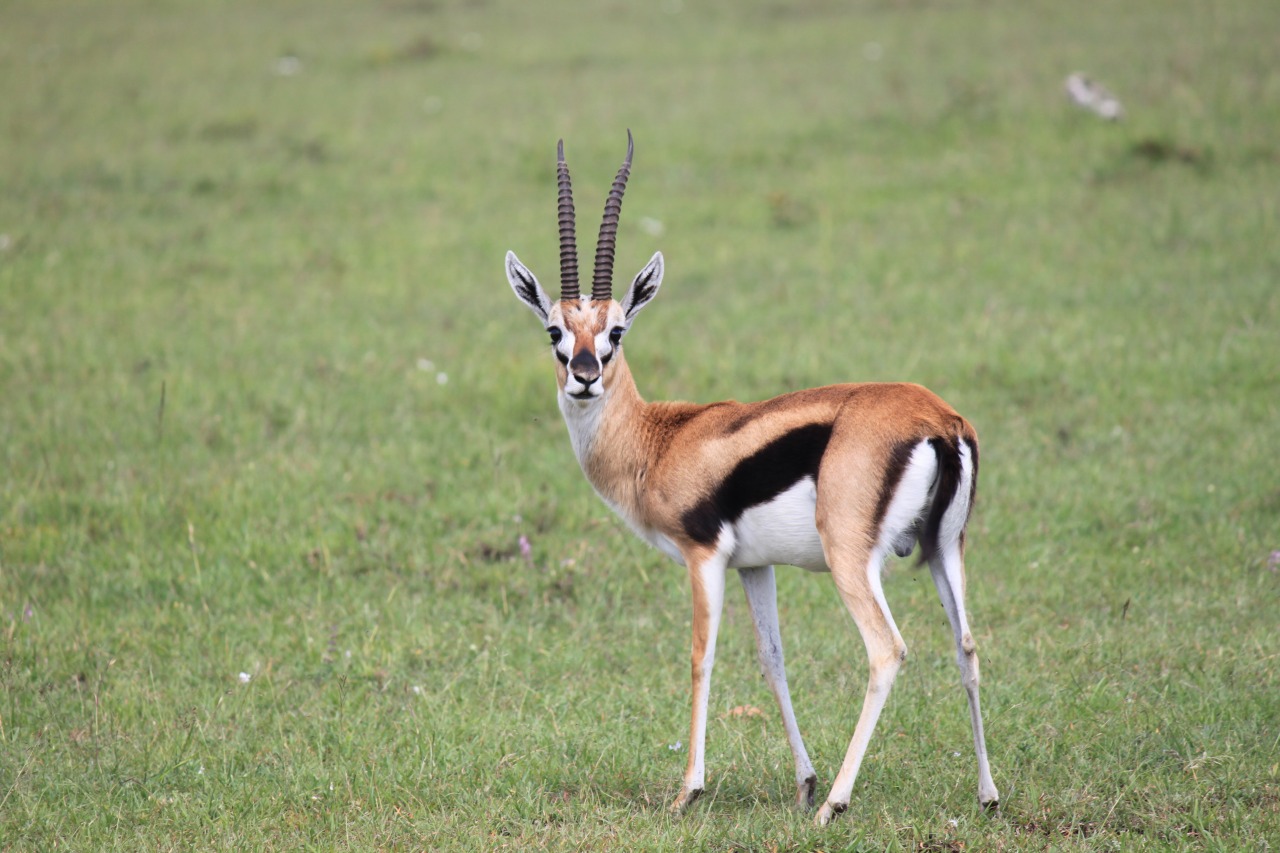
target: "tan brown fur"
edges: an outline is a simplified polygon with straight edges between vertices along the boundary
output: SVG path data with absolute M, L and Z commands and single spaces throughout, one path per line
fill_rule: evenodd
M 709 404 L 670 402 L 646 403 L 639 394 L 621 351 L 603 371 L 609 396 L 600 436 L 582 467 L 596 490 L 632 522 L 660 531 L 678 543 L 683 537 L 678 517 L 701 494 L 707 484 L 721 481 L 739 460 L 783 433 L 809 423 L 831 423 L 836 430 L 832 443 L 850 450 L 833 454 L 838 466 L 825 467 L 819 485 L 819 526 L 823 525 L 835 506 L 843 518 L 871 518 L 891 446 L 902 441 L 935 437 L 960 437 L 978 443 L 973 427 L 939 397 L 921 386 L 907 383 L 871 383 L 834 385 L 794 392 L 758 402 L 727 401 Z M 876 531 L 864 527 L 863 534 L 873 537 Z

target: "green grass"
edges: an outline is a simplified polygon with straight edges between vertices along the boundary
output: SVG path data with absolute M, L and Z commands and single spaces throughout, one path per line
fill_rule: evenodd
M 1274 60 L 1280 20 L 1268 1 L 1100 3 L 533 3 L 445 0 L 223 2 L 16 0 L 0 11 L 0 725 L 0 849 L 686 849 L 731 850 L 1266 849 L 1280 834 L 1280 288 L 1280 73 Z M 981 495 L 968 549 L 972 619 L 983 658 L 984 704 L 1001 814 L 979 815 L 966 716 L 944 617 L 926 575 L 898 566 L 886 592 L 912 652 L 874 738 L 848 814 L 825 830 L 790 810 L 791 761 L 755 656 L 741 595 L 730 594 L 712 698 L 708 795 L 682 820 L 667 816 L 686 752 L 689 614 L 684 573 L 632 537 L 583 482 L 557 414 L 544 337 L 503 281 L 502 252 L 512 247 L 548 283 L 555 282 L 554 149 L 563 135 L 574 172 L 585 252 L 629 126 L 638 148 L 620 234 L 619 278 L 662 248 L 668 282 L 628 340 L 631 367 L 648 398 L 753 399 L 836 380 L 909 379 L 933 387 L 975 423 L 984 439 Z M 826 792 L 852 732 L 866 676 L 861 644 L 826 578 L 782 570 L 779 595 L 797 713 Z M 1107 125 L 1067 105 L 1060 84 L 1073 69 L 1097 75 L 1125 101 L 1127 120 Z M 727 715 L 740 704 L 766 709 L 764 718 Z

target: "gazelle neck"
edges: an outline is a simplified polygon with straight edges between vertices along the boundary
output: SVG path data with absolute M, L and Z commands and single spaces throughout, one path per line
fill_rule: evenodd
M 639 393 L 622 351 L 618 352 L 609 368 L 605 390 L 601 397 L 585 403 L 569 397 L 562 388 L 558 393 L 558 403 L 566 423 L 574 453 L 585 475 L 599 494 L 616 507 L 629 503 L 625 495 L 626 484 L 635 482 L 635 474 L 642 465 L 642 429 L 643 411 L 647 405 Z

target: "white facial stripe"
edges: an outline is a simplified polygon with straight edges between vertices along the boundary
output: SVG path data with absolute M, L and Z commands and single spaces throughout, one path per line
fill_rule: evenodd
M 575 338 L 574 334 L 561 326 L 562 330 L 562 336 L 560 342 L 554 346 L 555 352 L 563 356 L 567 359 L 572 357 Z
M 613 347 L 609 339 L 609 328 L 607 328 L 595 336 L 595 353 L 602 363 L 605 358 L 611 354 Z

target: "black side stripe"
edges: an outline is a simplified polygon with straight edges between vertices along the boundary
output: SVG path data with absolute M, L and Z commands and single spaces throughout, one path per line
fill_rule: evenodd
M 709 545 L 715 543 L 724 522 L 736 522 L 746 510 L 771 500 L 807 476 L 817 481 L 819 467 L 832 433 L 832 423 L 814 423 L 794 429 L 776 438 L 736 465 L 730 473 L 712 492 L 682 514 L 681 521 L 689 537 L 700 544 Z

